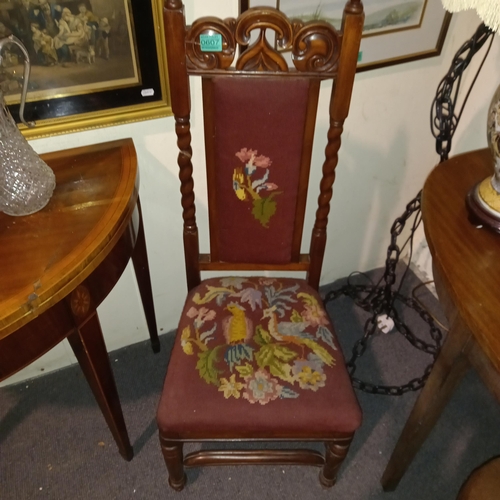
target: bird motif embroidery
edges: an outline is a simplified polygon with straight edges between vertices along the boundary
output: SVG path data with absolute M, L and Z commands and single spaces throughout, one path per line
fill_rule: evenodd
M 216 386 L 226 399 L 234 398 L 264 405 L 277 400 L 298 398 L 301 390 L 316 392 L 325 386 L 328 374 L 326 367 L 333 367 L 336 363 L 331 351 L 336 349 L 334 334 L 328 327 L 326 315 L 320 307 L 320 298 L 310 292 L 300 291 L 299 284 L 291 280 L 281 283 L 274 279 L 250 278 L 227 278 L 213 281 L 206 285 L 204 292 L 194 293 L 192 306 L 187 309 L 186 317 L 191 322 L 182 328 L 180 341 L 184 354 L 197 357 L 196 368 L 201 379 L 208 384 Z
M 305 338 L 313 339 L 312 336 L 304 332 L 305 328 L 310 324 L 306 322 L 279 322 L 276 313 L 276 306 L 273 306 L 264 310 L 262 319 L 269 319 L 268 326 L 269 332 L 272 337 L 281 342 L 300 343 L 300 337 Z
M 275 214 L 277 206 L 276 201 L 273 199 L 282 192 L 275 191 L 279 188 L 274 182 L 268 182 L 270 172 L 269 168 L 272 163 L 269 157 L 262 155 L 257 156 L 258 150 L 243 148 L 234 155 L 244 164 L 244 167 L 240 166 L 236 167 L 233 172 L 232 181 L 233 189 L 237 198 L 242 201 L 247 201 L 251 202 L 253 206 L 252 213 L 255 219 L 259 221 L 263 227 L 267 228 L 271 217 Z
M 243 343 L 251 337 L 253 332 L 253 326 L 251 321 L 246 317 L 244 308 L 235 303 L 230 303 L 226 308 L 232 315 L 223 319 L 222 324 L 224 335 L 228 344 L 233 345 Z
M 315 341 L 313 336 L 304 330 L 309 326 L 309 322 L 287 322 L 285 321 L 279 322 L 276 313 L 276 305 L 264 310 L 262 319 L 269 319 L 268 324 L 268 330 L 270 335 L 276 340 L 281 343 L 289 343 L 294 344 L 300 347 L 302 352 L 302 360 L 305 356 L 305 347 L 309 348 L 322 359 L 322 361 L 331 366 L 334 364 L 334 358 L 322 347 Z

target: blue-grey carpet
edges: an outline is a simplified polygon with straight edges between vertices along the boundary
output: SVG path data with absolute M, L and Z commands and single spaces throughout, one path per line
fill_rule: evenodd
M 497 403 L 473 373 L 469 374 L 457 390 L 438 423 L 394 493 L 383 493 L 380 479 L 393 448 L 417 395 L 413 392 L 397 397 L 374 395 L 357 392 L 364 415 L 363 425 L 356 435 L 336 485 L 331 490 L 323 490 L 317 479 L 319 469 L 304 467 L 214 467 L 188 471 L 188 486 L 178 494 L 168 487 L 166 473 L 157 438 L 155 412 L 173 340 L 171 333 L 161 336 L 162 350 L 160 354 L 153 354 L 147 341 L 110 353 L 124 414 L 135 455 L 130 463 L 125 462 L 118 453 L 109 431 L 78 366 L 70 367 L 34 380 L 0 389 L 0 499 L 5 500 L 44 499 L 142 500 L 171 499 L 317 499 L 358 500 L 378 499 L 419 500 L 446 500 L 455 498 L 460 486 L 473 468 L 500 452 Z M 400 384 L 420 375 L 430 358 L 413 349 L 398 333 L 375 336 L 360 361 L 356 376 L 377 383 Z M 364 323 L 368 316 L 347 298 L 340 298 L 328 305 L 347 358 L 354 342 L 362 335 Z M 426 336 L 427 326 L 413 311 L 405 311 L 405 320 L 418 335 Z M 438 301 L 423 288 L 420 293 L 429 310 L 442 319 Z M 405 288 L 408 294 L 420 281 L 410 272 Z M 339 282 L 326 287 L 322 291 L 341 286 Z M 371 273 L 374 280 L 381 274 L 379 270 Z

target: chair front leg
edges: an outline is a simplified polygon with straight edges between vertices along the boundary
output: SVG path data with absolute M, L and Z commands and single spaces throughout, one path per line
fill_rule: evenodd
M 185 486 L 187 479 L 184 469 L 183 458 L 183 443 L 163 440 L 160 435 L 161 448 L 169 475 L 168 483 L 175 491 L 181 491 Z
M 319 479 L 322 486 L 326 488 L 330 488 L 336 483 L 337 473 L 346 456 L 352 441 L 353 435 L 346 438 L 339 438 L 325 442 L 325 463 L 319 475 Z

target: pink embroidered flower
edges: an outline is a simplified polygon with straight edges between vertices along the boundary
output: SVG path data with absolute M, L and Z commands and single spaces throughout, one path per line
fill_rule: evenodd
M 278 189 L 278 186 L 274 183 L 266 183 L 261 186 L 264 190 L 271 191 Z
M 260 285 L 269 286 L 274 284 L 277 280 L 274 278 L 259 278 L 259 283 Z
M 194 307 L 192 307 L 188 310 L 187 315 L 188 317 L 193 318 L 197 317 L 198 315 L 198 310 Z
M 329 322 L 325 310 L 319 306 L 316 302 L 315 304 L 306 304 L 302 313 L 302 318 L 306 321 L 313 326 L 327 325 Z
M 248 400 L 251 404 L 258 403 L 264 405 L 273 400 L 277 399 L 280 395 L 282 390 L 282 386 L 278 384 L 277 380 L 271 377 L 269 373 L 263 369 L 259 369 L 250 376 L 245 378 L 246 384 L 246 390 L 243 394 L 243 398 Z
M 232 184 L 236 197 L 243 202 L 249 202 L 253 205 L 252 214 L 254 218 L 260 222 L 263 227 L 268 228 L 270 219 L 276 214 L 277 206 L 276 197 L 282 193 L 278 190 L 278 185 L 272 182 L 268 182 L 270 174 L 271 159 L 263 155 L 257 156 L 257 150 L 243 148 L 234 155 L 244 163 L 244 168 L 240 166 L 234 169 L 233 173 Z
M 242 148 L 239 152 L 235 153 L 239 160 L 245 164 L 247 174 L 251 176 L 257 167 L 262 168 L 268 169 L 272 163 L 269 157 L 262 155 L 257 156 L 257 150 Z
M 245 148 L 242 148 L 239 152 L 235 153 L 235 157 L 236 155 L 243 163 L 247 163 L 250 160 L 254 158 L 258 151 Z
M 192 306 L 186 313 L 188 317 L 194 319 L 194 324 L 195 328 L 200 328 L 206 321 L 210 321 L 214 320 L 216 316 L 216 312 L 214 310 L 210 310 L 202 306 L 199 310 Z
M 254 159 L 253 164 L 258 167 L 264 168 L 268 168 L 271 166 L 272 162 L 269 157 L 263 156 L 265 155 L 260 155 Z

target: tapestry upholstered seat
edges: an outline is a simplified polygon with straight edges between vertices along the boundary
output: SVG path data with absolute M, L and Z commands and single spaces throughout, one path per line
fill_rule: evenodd
M 157 415 L 162 450 L 169 473 L 169 485 L 180 491 L 186 483 L 185 467 L 220 464 L 288 464 L 321 466 L 320 484 L 331 487 L 354 434 L 361 422 L 361 414 L 333 327 L 318 292 L 326 238 L 326 227 L 343 123 L 348 113 L 363 22 L 362 2 L 353 0 L 347 2 L 340 30 L 325 22 L 292 20 L 272 7 L 255 7 L 244 12 L 236 19 L 201 18 L 186 28 L 181 0 L 166 0 L 164 12 L 172 106 L 176 122 L 184 227 L 184 243 L 188 293 L 177 331 Z M 191 140 L 189 76 L 202 77 L 209 220 L 210 254 L 200 254 L 195 213 Z M 329 114 L 330 126 L 309 253 L 301 253 L 313 140 L 320 81 L 333 78 Z M 324 442 L 327 452 L 303 449 L 216 448 L 215 442 L 229 442 Z M 183 456 L 183 442 L 211 443 L 216 449 L 203 449 Z M 277 277 L 276 271 L 300 271 L 304 277 Z M 220 277 L 201 279 L 201 271 L 219 271 Z M 275 42 L 267 35 L 266 31 L 275 32 Z

